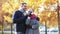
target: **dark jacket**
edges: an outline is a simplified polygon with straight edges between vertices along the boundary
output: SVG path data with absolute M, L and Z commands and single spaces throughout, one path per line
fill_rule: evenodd
M 18 10 L 19 11 L 16 11 L 13 17 L 15 17 L 13 19 L 13 23 L 16 23 L 16 31 L 19 32 L 25 32 L 26 30 L 26 24 L 25 23 L 27 16 L 24 16 L 22 12 Z

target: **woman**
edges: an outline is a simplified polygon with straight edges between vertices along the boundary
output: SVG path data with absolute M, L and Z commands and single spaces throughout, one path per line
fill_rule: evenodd
M 28 8 L 28 13 L 29 15 L 27 19 L 26 20 L 27 29 L 26 30 L 26 34 L 39 34 L 39 20 L 35 14 L 33 14 L 33 10 L 34 11 L 31 7 L 29 10 Z

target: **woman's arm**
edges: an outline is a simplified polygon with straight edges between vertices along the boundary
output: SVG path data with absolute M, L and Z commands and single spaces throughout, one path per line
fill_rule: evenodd
M 39 17 L 35 18 L 39 21 L 40 20 Z

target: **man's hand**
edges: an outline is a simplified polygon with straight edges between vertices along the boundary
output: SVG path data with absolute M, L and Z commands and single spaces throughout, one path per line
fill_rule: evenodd
M 23 13 L 25 17 L 26 15 L 27 17 L 27 13 Z

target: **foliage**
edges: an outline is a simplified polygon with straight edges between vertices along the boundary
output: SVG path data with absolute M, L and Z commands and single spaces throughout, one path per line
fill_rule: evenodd
M 46 20 L 47 25 L 49 27 L 50 25 L 54 26 L 54 27 L 58 25 L 58 16 L 57 13 L 58 11 L 57 10 L 59 9 L 57 8 L 57 0 L 35 0 L 33 1 L 33 0 L 6 0 L 6 1 L 2 1 L 3 3 L 2 3 L 2 7 L 1 8 L 3 9 L 1 11 L 3 12 L 4 11 L 4 20 L 7 20 L 8 22 L 6 23 L 7 24 L 7 23 L 12 23 L 12 18 L 11 17 L 12 17 L 12 15 L 15 12 L 15 10 L 19 9 L 21 7 L 21 4 L 22 2 L 26 2 L 27 3 L 27 6 L 28 8 L 33 8 L 34 9 L 34 13 L 39 16 L 38 17 L 40 18 L 40 22 L 41 24 L 44 24 Z M 0 16 L 1 19 L 2 16 Z M 8 15 L 6 13 L 8 13 Z M 1 13 L 1 12 L 0 13 Z M 6 15 L 5 15 L 6 14 Z M 4 21 L 5 22 L 5 21 Z

